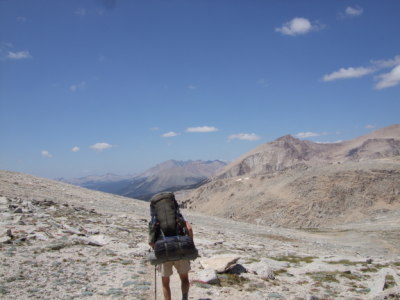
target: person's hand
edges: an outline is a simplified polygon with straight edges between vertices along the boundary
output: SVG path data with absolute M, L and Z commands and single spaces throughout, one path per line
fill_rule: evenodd
M 150 242 L 149 245 L 150 247 L 154 249 L 155 243 Z

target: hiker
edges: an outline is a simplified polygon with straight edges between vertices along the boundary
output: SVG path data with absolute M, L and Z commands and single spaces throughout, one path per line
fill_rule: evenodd
M 166 256 L 170 255 L 171 256 L 164 259 L 161 263 L 157 264 L 157 269 L 161 275 L 164 299 L 165 300 L 171 300 L 170 277 L 173 273 L 173 266 L 177 271 L 181 281 L 182 300 L 188 300 L 188 295 L 190 283 L 189 282 L 190 260 L 198 256 L 193 241 L 193 231 L 190 223 L 186 221 L 180 212 L 174 194 L 170 192 L 163 192 L 155 195 L 151 198 L 150 203 L 151 220 L 149 224 L 149 245 L 157 252 L 155 248 L 157 240 L 162 240 L 163 242 L 161 246 L 167 247 L 164 243 L 170 236 L 171 239 L 176 238 L 181 242 L 180 238 L 187 236 L 189 236 L 195 252 L 195 256 L 184 259 L 173 257 L 173 253 L 167 253 Z

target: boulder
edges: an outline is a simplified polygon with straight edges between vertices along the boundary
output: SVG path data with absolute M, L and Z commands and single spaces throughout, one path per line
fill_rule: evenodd
M 235 265 L 240 258 L 239 256 L 227 255 L 220 255 L 222 256 L 217 256 L 210 258 L 201 259 L 200 262 L 201 266 L 205 269 L 210 269 L 214 270 L 218 273 L 223 273 L 225 272 L 234 265 Z

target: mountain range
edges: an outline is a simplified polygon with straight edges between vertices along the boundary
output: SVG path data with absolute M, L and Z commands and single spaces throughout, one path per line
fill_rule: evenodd
M 294 227 L 316 227 L 356 221 L 376 217 L 380 214 L 400 209 L 400 124 L 390 126 L 351 140 L 338 143 L 324 144 L 301 140 L 288 135 L 262 145 L 247 153 L 223 168 L 213 176 L 203 185 L 185 197 L 182 205 L 188 208 L 224 217 L 271 225 Z
M 218 160 L 210 161 L 202 161 L 198 160 L 194 161 L 183 161 L 169 160 L 151 168 L 140 174 L 129 176 L 121 176 L 113 174 L 108 174 L 100 176 L 89 176 L 76 179 L 67 180 L 62 178 L 58 180 L 72 184 L 91 189 L 115 194 L 142 200 L 147 200 L 156 193 L 164 191 L 175 191 L 193 188 L 197 187 L 209 177 L 215 173 L 219 169 L 226 165 L 224 162 Z

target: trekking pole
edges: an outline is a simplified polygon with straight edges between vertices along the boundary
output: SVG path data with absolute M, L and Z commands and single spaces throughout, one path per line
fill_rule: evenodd
M 157 284 L 156 269 L 156 264 L 154 269 L 155 271 L 154 270 L 155 278 L 155 292 L 154 299 L 156 300 L 157 298 Z

